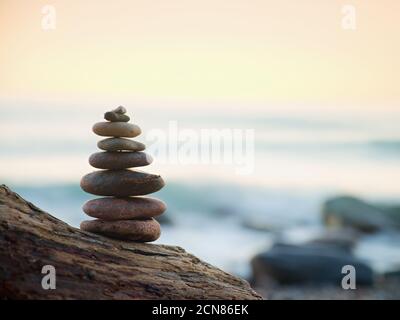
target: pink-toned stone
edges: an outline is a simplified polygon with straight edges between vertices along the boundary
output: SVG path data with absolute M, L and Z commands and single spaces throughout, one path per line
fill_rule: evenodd
M 135 241 L 140 242 L 149 242 L 154 241 L 158 239 L 161 233 L 160 226 L 158 222 L 152 218 L 149 219 L 139 220 L 104 221 L 100 220 L 83 221 L 80 226 L 81 229 L 85 231 L 99 234 L 113 238 Z
M 91 200 L 85 203 L 83 207 L 83 211 L 90 216 L 93 217 L 104 220 L 117 220 L 138 219 L 149 218 L 161 215 L 166 210 L 166 206 L 164 202 L 158 199 L 143 197 L 131 197 L 127 198 L 100 198 Z

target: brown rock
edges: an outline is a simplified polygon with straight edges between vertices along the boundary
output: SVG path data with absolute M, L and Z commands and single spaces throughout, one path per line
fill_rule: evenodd
M 138 220 L 107 221 L 99 220 L 83 221 L 80 226 L 82 230 L 103 235 L 114 238 L 142 242 L 147 242 L 154 241 L 158 239 L 161 233 L 160 226 L 158 222 L 152 218 L 148 219 Z
M 100 198 L 91 200 L 85 203 L 83 207 L 83 211 L 90 216 L 104 220 L 117 220 L 138 219 L 155 217 L 162 214 L 166 209 L 165 203 L 157 199 L 141 197 L 132 197 L 128 198 Z
M 94 133 L 101 136 L 125 137 L 135 137 L 140 135 L 141 131 L 140 127 L 136 125 L 130 123 L 122 122 L 98 122 L 92 128 Z
M 111 112 L 106 112 L 104 115 L 105 120 L 107 120 L 113 122 L 127 122 L 131 119 L 130 118 L 128 115 L 115 112 L 109 111 Z
M 104 196 L 111 196 L 122 197 L 144 195 L 158 191 L 164 186 L 164 182 L 161 176 L 138 171 L 130 170 L 124 169 L 126 170 L 106 170 L 96 171 L 88 174 L 83 177 L 80 184 L 82 189 L 87 192 L 92 194 Z
M 107 138 L 102 140 L 97 143 L 98 148 L 108 151 L 141 151 L 145 150 L 145 145 L 142 143 L 136 141 L 123 138 Z
M 135 167 L 145 166 L 151 164 L 153 160 L 151 156 L 143 152 L 100 152 L 90 155 L 89 161 L 90 165 L 96 168 L 103 169 L 110 169 L 114 170 L 130 168 Z
M 187 252 L 182 248 L 174 246 L 113 240 L 75 228 L 49 214 L 15 193 L 4 185 L 0 185 L 0 294 L 1 300 L 159 300 L 197 300 L 218 299 L 229 300 L 262 299 L 249 285 L 248 282 L 221 270 Z M 57 270 L 57 290 L 44 290 L 40 284 L 43 276 L 40 271 L 43 265 L 54 265 Z M 394 282 L 393 292 L 399 291 Z

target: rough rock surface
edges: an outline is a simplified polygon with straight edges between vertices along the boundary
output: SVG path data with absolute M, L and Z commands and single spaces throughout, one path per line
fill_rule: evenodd
M 247 282 L 222 271 L 202 261 L 179 247 L 113 240 L 74 228 L 38 208 L 25 200 L 5 186 L 0 185 L 0 299 L 261 299 L 261 296 L 251 289 Z M 56 290 L 43 290 L 41 285 L 42 277 L 41 270 L 44 265 L 54 265 L 57 274 Z
M 327 226 L 344 227 L 350 227 L 365 232 L 375 232 L 387 228 L 393 227 L 393 225 L 386 215 L 384 211 L 357 198 L 349 196 L 339 196 L 326 201 L 323 206 L 323 220 Z

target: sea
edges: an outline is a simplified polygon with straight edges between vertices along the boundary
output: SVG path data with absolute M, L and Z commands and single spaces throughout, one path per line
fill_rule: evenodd
M 306 241 L 324 230 L 321 211 L 324 201 L 337 195 L 353 195 L 369 202 L 395 205 L 400 203 L 400 113 L 356 110 L 315 110 L 306 112 L 293 108 L 288 111 L 260 106 L 253 108 L 243 105 L 232 108 L 209 104 L 205 107 L 199 103 L 195 105 L 174 107 L 170 104 L 165 105 L 127 106 L 133 122 L 141 126 L 143 134 L 135 139 L 146 144 L 147 150 L 154 158 L 154 163 L 140 170 L 159 174 L 165 179 L 166 187 L 151 196 L 161 199 L 167 203 L 166 223 L 162 225 L 162 235 L 156 243 L 179 246 L 202 259 L 228 272 L 247 278 L 251 275 L 250 261 L 253 256 L 267 249 L 279 238 L 295 244 Z M 87 218 L 82 211 L 82 204 L 96 197 L 82 191 L 79 184 L 82 175 L 95 170 L 88 165 L 88 155 L 99 151 L 96 144 L 100 138 L 92 133 L 91 128 L 94 123 L 102 120 L 104 106 L 67 105 L 32 102 L 1 102 L 0 109 L 0 181 L 42 209 L 76 227 Z M 400 233 L 388 232 L 363 237 L 356 248 L 355 254 L 370 263 L 378 273 L 400 268 Z M 216 149 L 203 138 L 204 132 L 223 133 L 226 138 Z M 212 161 L 206 157 L 202 158 L 201 150 L 215 150 L 222 156 Z M 241 141 L 237 149 L 234 144 L 227 146 L 230 136 Z

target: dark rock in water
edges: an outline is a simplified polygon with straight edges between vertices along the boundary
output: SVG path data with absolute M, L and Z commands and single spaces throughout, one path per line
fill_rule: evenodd
M 107 221 L 99 220 L 83 221 L 80 226 L 82 230 L 103 235 L 110 237 L 119 239 L 136 241 L 141 242 L 148 242 L 157 240 L 159 237 L 161 232 L 159 223 L 155 219 L 149 218 L 151 219 L 135 220 Z
M 400 268 L 396 270 L 394 270 L 388 271 L 383 274 L 383 276 L 385 279 L 389 279 L 400 280 Z
M 107 170 L 103 171 L 95 171 L 84 176 L 81 180 L 81 188 L 85 191 L 92 194 L 103 196 L 108 196 L 123 197 L 143 195 L 149 194 L 158 191 L 164 186 L 164 182 L 161 176 L 138 171 L 128 170 Z
M 354 229 L 348 228 L 333 228 L 331 229 L 326 229 L 320 234 L 309 240 L 307 244 L 325 245 L 328 246 L 335 247 L 339 249 L 343 249 L 351 252 L 356 245 L 361 234 Z
M 391 221 L 392 225 L 396 228 L 400 228 L 400 205 L 379 205 L 378 207 L 384 212 L 386 217 Z
M 343 196 L 341 197 L 337 197 L 326 201 L 323 207 L 323 218 L 326 225 L 331 226 L 347 226 L 366 232 L 374 232 L 382 229 L 389 228 L 392 226 L 390 221 L 382 210 L 359 199 L 348 196 Z
M 128 115 L 115 112 L 109 111 L 111 112 L 106 112 L 104 115 L 104 119 L 113 122 L 126 122 L 130 121 L 130 117 Z
M 348 265 L 354 266 L 356 270 L 356 285 L 372 285 L 373 281 L 373 272 L 370 267 L 344 250 L 322 245 L 310 245 L 300 246 L 284 244 L 279 244 L 272 247 L 269 251 L 259 254 L 252 259 L 253 281 L 256 285 L 263 282 L 266 279 L 272 279 L 281 284 L 332 284 L 341 287 L 341 282 L 344 276 L 342 273 L 343 266 Z
M 127 139 L 123 138 L 107 138 L 98 142 L 97 145 L 100 149 L 112 152 L 113 151 L 141 151 L 145 150 L 145 146 L 144 144 L 137 141 Z
M 133 167 L 137 167 L 146 166 L 152 163 L 153 160 L 151 156 L 143 152 L 98 152 L 91 155 L 89 159 L 90 165 L 96 168 L 103 169 L 107 169 L 116 170 L 129 168 Z

